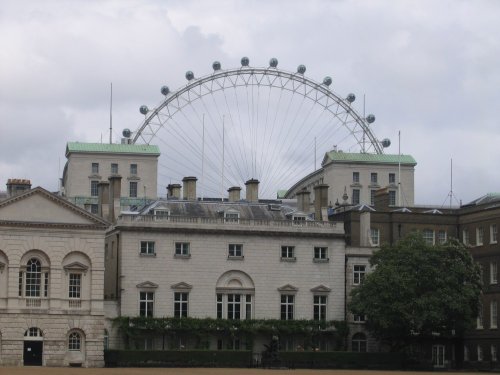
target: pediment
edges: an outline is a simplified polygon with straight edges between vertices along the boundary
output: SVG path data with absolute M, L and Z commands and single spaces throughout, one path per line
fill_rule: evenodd
M 311 289 L 311 292 L 316 293 L 329 293 L 331 290 L 331 288 L 329 288 L 323 285 L 320 285 Z
M 278 291 L 283 292 L 291 292 L 296 293 L 299 289 L 296 287 L 290 284 L 286 284 L 278 288 Z
M 177 290 L 191 290 L 193 286 L 187 283 L 183 282 L 181 282 L 171 285 L 171 288 Z
M 137 288 L 142 289 L 154 289 L 158 288 L 158 284 L 154 283 L 150 281 L 147 281 L 140 283 L 136 285 Z
M 79 262 L 73 262 L 69 264 L 64 266 L 63 267 L 66 272 L 71 271 L 76 271 L 85 272 L 88 270 L 88 266 L 85 265 Z
M 105 220 L 86 211 L 63 198 L 49 192 L 41 187 L 38 187 L 0 202 L 0 221 L 14 224 L 33 225 L 41 225 L 45 224 L 49 225 L 82 226 L 99 226 L 105 229 L 110 224 Z

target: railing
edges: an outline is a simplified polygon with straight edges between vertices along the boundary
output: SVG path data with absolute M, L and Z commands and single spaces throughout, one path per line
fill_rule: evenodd
M 337 228 L 337 222 L 332 222 L 314 221 L 306 220 L 302 221 L 284 220 L 247 219 L 240 218 L 237 223 L 233 221 L 229 222 L 224 218 L 197 217 L 183 216 L 147 215 L 121 214 L 118 219 L 118 223 L 172 223 L 195 224 L 201 224 L 224 225 L 230 227 L 234 227 L 240 225 L 257 227 L 261 226 L 268 227 L 278 227 L 282 228 L 287 227 L 296 229 L 301 227 L 306 228 Z
M 41 299 L 37 298 L 26 298 L 26 307 L 33 308 L 37 308 L 41 307 Z
M 69 302 L 69 309 L 81 309 L 82 304 L 81 300 L 77 299 L 70 299 Z

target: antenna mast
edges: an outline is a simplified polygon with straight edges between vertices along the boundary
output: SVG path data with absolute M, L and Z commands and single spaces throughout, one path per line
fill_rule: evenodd
M 225 127 L 224 125 L 225 115 L 223 115 L 223 120 L 222 139 L 222 157 L 221 176 L 221 200 L 223 203 L 223 194 L 224 170 L 224 158 L 225 136 Z
M 365 135 L 366 133 L 364 127 L 363 128 L 363 141 L 362 152 L 365 153 Z M 366 117 L 365 112 L 365 94 L 363 94 L 363 119 L 367 118 Z
M 202 191 L 201 198 L 203 202 L 204 196 L 204 156 L 205 138 L 205 130 L 204 121 L 205 115 L 203 112 L 202 122 L 203 120 L 202 127 Z
M 398 205 L 400 206 L 402 205 L 401 200 L 401 154 L 401 133 L 399 129 L 398 134 Z
M 112 87 L 112 83 L 111 81 L 110 88 L 110 122 L 109 139 L 109 143 L 112 144 L 112 97 L 113 91 Z

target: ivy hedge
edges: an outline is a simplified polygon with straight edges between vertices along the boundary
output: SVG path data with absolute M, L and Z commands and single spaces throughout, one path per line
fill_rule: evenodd
M 205 350 L 157 351 L 135 350 L 105 350 L 104 356 L 106 367 L 235 367 L 242 368 L 260 365 L 254 362 L 251 351 L 213 351 Z M 385 370 L 404 369 L 406 365 L 406 356 L 401 353 L 367 353 L 345 352 L 279 352 L 278 356 L 279 360 L 273 365 L 277 367 L 296 368 L 306 368 L 331 369 L 335 368 L 350 369 L 381 369 Z

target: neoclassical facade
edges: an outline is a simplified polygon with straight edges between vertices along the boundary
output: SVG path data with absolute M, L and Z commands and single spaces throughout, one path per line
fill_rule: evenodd
M 104 317 L 103 300 L 104 258 L 103 253 L 105 232 L 108 226 L 107 222 L 39 187 L 0 201 L 0 364 L 13 365 L 75 366 L 92 367 L 103 365 Z

